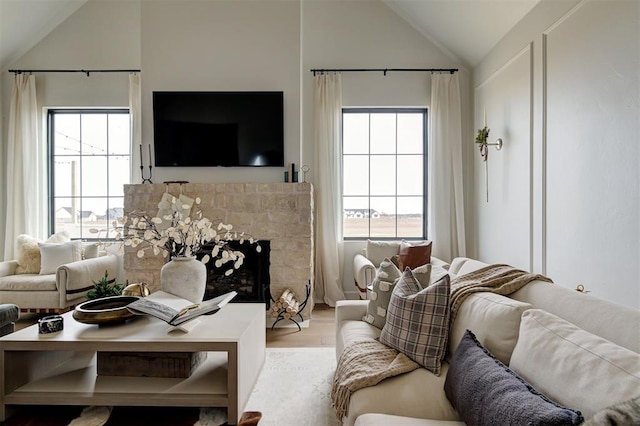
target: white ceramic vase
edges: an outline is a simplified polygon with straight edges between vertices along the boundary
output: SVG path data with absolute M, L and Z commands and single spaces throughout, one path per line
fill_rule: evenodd
M 166 263 L 161 269 L 160 275 L 161 289 L 164 291 L 186 299 L 194 303 L 199 303 L 203 300 L 206 284 L 207 273 L 205 265 L 194 257 L 179 256 Z

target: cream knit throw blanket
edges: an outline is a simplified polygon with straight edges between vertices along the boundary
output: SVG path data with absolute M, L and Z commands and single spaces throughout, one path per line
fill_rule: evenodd
M 502 295 L 508 295 L 515 292 L 530 282 L 536 280 L 548 282 L 553 282 L 548 278 L 539 274 L 534 274 L 519 270 L 508 265 L 500 264 L 494 264 L 455 278 L 451 282 L 450 308 L 451 306 L 450 322 L 453 323 L 459 308 L 465 299 L 473 293 L 482 292 L 490 292 Z
M 331 392 L 332 404 L 340 421 L 348 414 L 349 401 L 352 393 L 362 388 L 375 385 L 384 379 L 417 369 L 419 365 L 403 354 L 375 340 L 374 339 L 352 343 L 345 347 L 338 361 Z

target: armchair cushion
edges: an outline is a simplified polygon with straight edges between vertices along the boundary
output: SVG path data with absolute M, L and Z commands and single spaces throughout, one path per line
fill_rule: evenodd
M 15 275 L 4 276 L 0 277 L 0 291 L 57 291 L 55 274 L 44 275 L 34 274 L 17 274 Z

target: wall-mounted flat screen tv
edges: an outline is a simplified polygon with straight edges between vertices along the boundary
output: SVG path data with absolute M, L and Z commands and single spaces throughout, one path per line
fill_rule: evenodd
M 279 167 L 284 166 L 284 129 L 283 92 L 179 92 L 159 91 L 153 93 L 154 151 L 155 167 L 207 167 L 214 166 Z

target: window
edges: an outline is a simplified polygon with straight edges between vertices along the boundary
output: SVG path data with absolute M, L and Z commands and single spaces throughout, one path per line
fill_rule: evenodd
M 343 203 L 344 213 L 343 230 L 345 239 L 378 238 L 426 238 L 426 197 L 427 143 L 426 133 L 427 109 L 343 109 Z
M 50 231 L 57 232 L 66 229 L 72 238 L 93 239 L 97 237 L 104 238 L 109 235 L 113 220 L 123 215 L 124 195 L 123 185 L 130 183 L 130 126 L 128 109 L 53 109 L 48 112 L 48 132 L 50 167 L 49 183 L 50 209 L 49 219 Z M 99 234 L 91 233 L 90 228 L 96 228 L 100 230 Z

